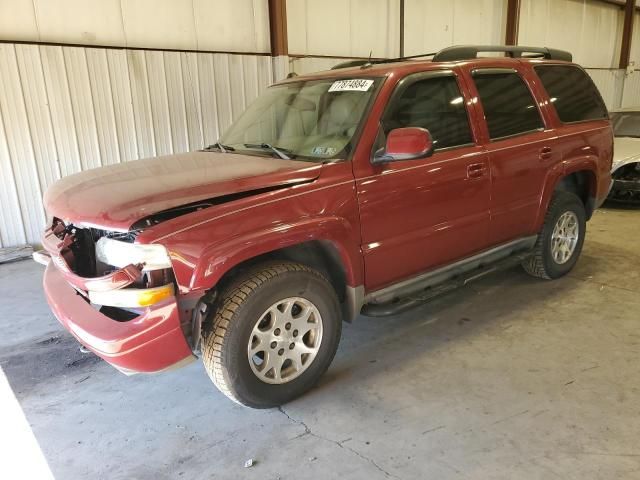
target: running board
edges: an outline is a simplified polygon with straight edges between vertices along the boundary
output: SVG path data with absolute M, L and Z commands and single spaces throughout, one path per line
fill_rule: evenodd
M 484 276 L 495 272 L 508 269 L 520 264 L 533 255 L 532 249 L 527 251 L 518 253 L 486 266 L 480 266 L 474 269 L 461 274 L 439 284 L 427 287 L 421 291 L 404 297 L 400 297 L 386 303 L 370 303 L 363 306 L 361 313 L 366 316 L 375 317 L 382 317 L 397 314 L 421 305 L 452 291 Z

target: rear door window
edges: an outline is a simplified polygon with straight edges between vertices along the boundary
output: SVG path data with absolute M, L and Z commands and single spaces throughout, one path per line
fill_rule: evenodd
M 514 71 L 495 69 L 481 69 L 473 71 L 473 76 L 484 112 L 491 140 L 503 138 L 543 129 L 544 127 L 536 102 L 522 78 Z
M 444 75 L 412 81 L 410 76 L 399 88 L 398 94 L 394 96 L 384 117 L 383 126 L 386 135 L 391 129 L 407 127 L 421 127 L 430 131 L 435 150 L 473 144 L 465 103 L 457 83 L 456 78 L 452 75 Z
M 561 121 L 567 123 L 608 118 L 608 112 L 596 87 L 590 77 L 580 68 L 568 65 L 538 65 L 535 69 L 555 108 Z

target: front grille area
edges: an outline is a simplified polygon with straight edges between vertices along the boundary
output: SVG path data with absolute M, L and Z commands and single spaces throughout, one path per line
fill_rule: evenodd
M 96 257 L 96 242 L 101 238 L 106 237 L 128 243 L 134 243 L 139 231 L 116 232 L 92 228 L 83 228 L 70 224 L 64 224 L 60 219 L 54 219 L 52 229 L 60 240 L 64 240 L 68 236 L 73 236 L 73 241 L 63 253 L 64 258 L 73 272 L 85 278 L 94 278 L 106 275 L 114 271 L 117 267 L 100 262 Z M 174 281 L 172 269 L 143 271 L 139 280 L 131 286 L 138 288 L 149 288 L 170 283 Z

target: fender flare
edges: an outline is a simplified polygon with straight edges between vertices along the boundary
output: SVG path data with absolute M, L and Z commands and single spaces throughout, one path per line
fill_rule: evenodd
M 534 231 L 539 232 L 542 227 L 546 213 L 555 189 L 563 178 L 576 172 L 587 171 L 591 173 L 593 177 L 589 185 L 589 201 L 595 200 L 597 186 L 595 182 L 597 177 L 598 165 L 598 160 L 596 156 L 590 155 L 564 160 L 554 165 L 547 174 L 544 187 L 540 201 L 540 205 L 534 226 Z
M 293 224 L 289 223 L 249 232 L 212 244 L 205 249 L 193 271 L 190 290 L 208 290 L 215 286 L 226 273 L 241 263 L 261 255 L 289 247 L 313 241 L 325 241 L 334 247 L 342 264 L 348 286 L 360 286 L 363 281 L 363 263 L 358 242 L 359 234 L 354 239 L 354 226 L 344 218 L 335 216 L 324 216 L 320 217 L 306 217 Z

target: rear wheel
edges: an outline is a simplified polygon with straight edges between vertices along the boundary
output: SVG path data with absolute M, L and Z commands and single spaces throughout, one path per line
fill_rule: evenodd
M 534 255 L 528 259 L 522 264 L 526 272 L 539 278 L 550 279 L 558 278 L 568 273 L 574 266 L 581 252 L 586 231 L 586 214 L 583 202 L 574 193 L 563 191 L 558 191 L 554 195 L 550 203 L 545 219 L 545 223 L 534 248 Z
M 202 349 L 205 368 L 215 385 L 227 396 L 238 403 L 255 408 L 266 408 L 281 405 L 300 395 L 313 386 L 327 369 L 335 354 L 341 333 L 341 316 L 336 292 L 321 274 L 301 264 L 283 262 L 260 267 L 241 278 L 223 294 L 211 326 L 205 332 Z

